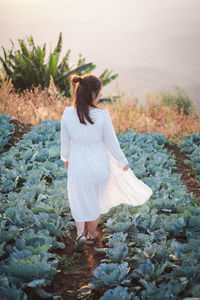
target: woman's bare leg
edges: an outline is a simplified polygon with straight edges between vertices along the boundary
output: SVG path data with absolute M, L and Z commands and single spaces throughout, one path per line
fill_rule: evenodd
M 92 238 L 95 237 L 95 233 L 100 217 L 100 215 L 96 220 L 92 221 L 87 221 L 88 235 L 88 236 Z
M 74 222 L 76 223 L 77 231 L 77 240 L 79 236 L 83 233 L 84 233 L 85 223 L 86 222 Z

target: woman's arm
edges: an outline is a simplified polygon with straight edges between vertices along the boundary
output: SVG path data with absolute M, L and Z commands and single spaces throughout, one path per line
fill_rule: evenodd
M 103 131 L 103 138 L 109 150 L 113 156 L 117 161 L 118 165 L 120 168 L 124 168 L 124 170 L 127 170 L 129 166 L 128 165 L 129 163 L 120 147 L 120 145 L 115 132 L 109 112 L 106 109 L 105 111 L 105 117 Z
M 68 167 L 68 161 L 70 152 L 71 140 L 71 139 L 68 132 L 64 116 L 64 112 L 63 115 L 61 119 L 61 126 L 60 137 L 61 147 L 60 158 L 65 162 L 65 166 Z

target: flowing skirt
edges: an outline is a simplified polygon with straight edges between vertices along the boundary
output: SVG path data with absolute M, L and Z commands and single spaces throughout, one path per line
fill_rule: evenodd
M 67 186 L 69 202 L 72 215 L 76 222 L 92 221 L 97 219 L 100 215 L 108 212 L 113 207 L 123 203 L 134 206 L 138 206 L 144 204 L 149 199 L 152 194 L 152 189 L 141 180 L 138 179 L 130 168 L 126 172 L 121 168 L 119 168 L 116 161 L 105 146 L 106 145 L 97 145 L 89 147 L 77 147 L 73 146 L 71 150 L 69 161 Z

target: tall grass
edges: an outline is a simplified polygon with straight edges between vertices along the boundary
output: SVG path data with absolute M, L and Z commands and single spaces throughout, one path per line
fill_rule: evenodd
M 22 93 L 17 92 L 14 88 L 10 81 L 6 80 L 3 81 L 0 90 L 0 113 L 4 112 L 13 117 L 21 122 L 30 124 L 37 125 L 43 120 L 50 118 L 54 120 L 59 120 L 63 112 L 65 107 L 71 105 L 71 99 L 64 97 L 60 98 L 60 95 L 54 84 L 53 80 L 51 78 L 49 87 L 42 90 L 40 86 L 36 87 L 33 91 L 26 90 Z
M 195 111 L 194 105 L 190 105 L 190 109 L 188 114 L 185 114 L 184 110 L 184 106 L 180 107 L 177 103 L 166 105 L 163 101 L 167 95 L 162 90 L 152 94 L 148 93 L 146 96 L 146 105 L 138 105 L 138 98 L 127 99 L 125 94 L 122 98 L 115 101 L 99 103 L 99 106 L 109 110 L 113 123 L 114 127 L 118 132 L 125 131 L 129 129 L 136 129 L 138 133 L 147 132 L 158 132 L 165 135 L 170 139 L 179 142 L 183 136 L 196 132 L 200 132 L 200 117 Z M 49 118 L 60 121 L 63 112 L 66 107 L 72 105 L 73 100 L 65 97 L 61 97 L 52 80 L 49 87 L 44 90 L 38 87 L 31 91 L 26 90 L 24 93 L 18 93 L 13 87 L 11 82 L 5 79 L 2 83 L 0 90 L 0 113 L 6 112 L 7 114 L 24 123 L 30 123 L 37 126 L 42 120 Z M 176 93 L 173 97 L 176 98 Z M 169 96 L 173 99 L 172 95 Z
M 132 99 L 127 100 L 124 98 L 122 98 L 116 102 L 109 103 L 104 105 L 105 108 L 109 110 L 115 128 L 118 132 L 125 131 L 129 129 L 136 129 L 138 133 L 141 133 L 149 131 L 150 133 L 157 132 L 164 134 L 170 139 L 176 142 L 180 142 L 183 136 L 196 132 L 200 132 L 200 116 L 196 113 L 194 104 L 193 104 L 192 100 L 186 102 L 188 111 L 188 115 L 185 111 L 185 106 L 175 102 L 174 104 L 170 103 L 168 105 L 163 101 L 169 93 L 164 92 L 161 90 L 153 94 L 148 93 L 146 96 L 146 105 L 138 105 L 137 99 Z M 177 100 L 177 95 L 175 92 L 174 97 Z M 169 95 L 173 99 L 173 93 Z M 179 98 L 180 102 L 184 104 L 184 102 L 181 102 L 181 98 Z

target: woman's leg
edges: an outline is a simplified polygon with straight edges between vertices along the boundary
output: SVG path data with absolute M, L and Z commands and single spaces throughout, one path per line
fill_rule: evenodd
M 87 221 L 88 235 L 88 236 L 92 238 L 95 237 L 95 233 L 100 217 L 100 215 L 96 220 L 92 221 Z
M 77 231 L 77 240 L 81 234 L 84 233 L 85 223 L 86 222 L 74 222 L 76 223 Z

